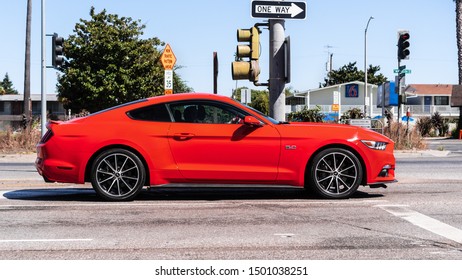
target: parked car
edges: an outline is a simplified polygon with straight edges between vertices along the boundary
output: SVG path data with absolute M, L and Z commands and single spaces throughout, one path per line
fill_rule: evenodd
M 90 181 L 97 194 L 107 201 L 133 200 L 144 186 L 163 186 L 167 184 L 189 183 L 200 184 L 242 184 L 289 185 L 308 188 L 324 198 L 347 198 L 354 194 L 360 185 L 375 187 L 394 181 L 395 158 L 393 154 L 394 144 L 389 138 L 367 129 L 346 125 L 315 123 L 290 123 L 277 121 L 228 97 L 211 94 L 190 93 L 169 95 L 142 99 L 68 121 L 52 121 L 47 124 L 48 130 L 37 146 L 36 168 L 47 182 L 60 182 L 80 184 Z

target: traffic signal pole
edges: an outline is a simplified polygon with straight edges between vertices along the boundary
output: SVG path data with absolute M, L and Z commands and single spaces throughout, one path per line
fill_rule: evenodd
M 409 59 L 410 51 L 409 52 L 410 42 L 409 44 L 410 35 L 408 30 L 398 30 L 398 41 L 397 45 L 398 49 L 397 53 L 398 63 L 398 77 L 397 81 L 398 85 L 397 84 L 398 90 L 398 116 L 397 123 L 398 121 L 397 135 L 399 141 L 399 128 L 400 128 L 399 124 L 401 121 L 401 113 L 403 110 L 403 101 L 405 101 L 405 94 L 403 91 L 401 84 L 402 84 L 402 80 L 405 76 L 405 72 L 401 72 L 405 69 L 405 65 L 401 66 L 401 60 L 405 60 Z
M 275 119 L 281 121 L 285 121 L 285 94 L 284 92 L 286 79 L 285 74 L 285 55 L 284 51 L 285 33 L 285 20 L 277 19 L 269 19 L 269 43 L 270 47 L 269 68 L 269 115 Z

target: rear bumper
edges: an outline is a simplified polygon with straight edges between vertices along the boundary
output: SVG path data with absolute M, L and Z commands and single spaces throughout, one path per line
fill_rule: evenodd
M 39 174 L 43 177 L 46 182 L 53 182 L 74 183 L 78 183 L 78 173 L 79 175 L 78 169 L 74 164 L 68 161 L 60 159 L 53 159 L 48 157 L 46 148 L 42 145 L 39 144 L 37 147 L 37 157 L 35 161 L 35 166 Z

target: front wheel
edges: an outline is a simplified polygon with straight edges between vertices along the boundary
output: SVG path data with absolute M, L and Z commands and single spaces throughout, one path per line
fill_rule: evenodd
M 132 200 L 141 190 L 144 184 L 146 176 L 145 170 L 143 164 L 137 155 L 124 149 L 112 149 L 104 152 L 97 157 L 93 163 L 91 171 L 91 183 L 96 192 L 104 199 L 110 201 L 121 201 Z
M 308 172 L 308 187 L 315 192 L 325 198 L 348 198 L 357 190 L 363 177 L 363 170 L 359 160 L 356 155 L 349 151 L 341 148 L 329 148 L 318 153 L 314 158 Z

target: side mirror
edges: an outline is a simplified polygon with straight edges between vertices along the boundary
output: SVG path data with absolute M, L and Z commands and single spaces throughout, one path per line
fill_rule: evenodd
M 261 126 L 264 124 L 261 121 L 256 118 L 252 116 L 245 116 L 244 123 L 245 125 L 254 126 Z

